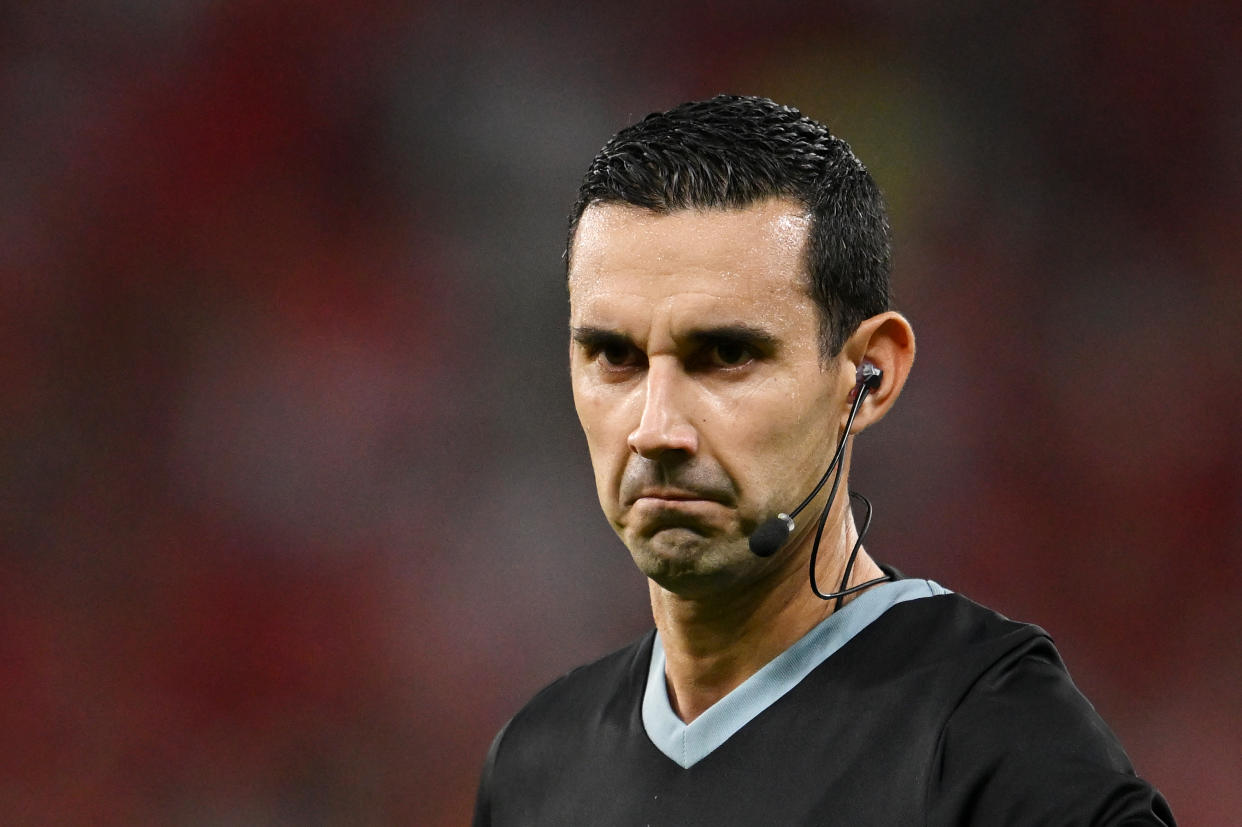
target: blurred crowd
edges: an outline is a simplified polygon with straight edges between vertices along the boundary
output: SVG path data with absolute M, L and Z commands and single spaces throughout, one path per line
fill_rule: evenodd
M 562 242 L 579 175 L 608 135 L 646 112 L 723 91 L 767 95 L 829 123 L 873 170 L 893 209 L 896 302 L 919 334 L 920 358 L 899 409 L 855 446 L 855 484 L 877 504 L 872 556 L 1049 629 L 1081 685 L 1185 823 L 1227 823 L 1242 807 L 1242 646 L 1242 406 L 1242 247 L 1242 16 L 1226 4 L 1114 3 L 635 2 L 607 8 L 489 2 L 50 2 L 0 4 L 0 725 L 0 822 L 7 824 L 465 824 L 489 739 L 529 694 L 571 666 L 624 644 L 650 624 L 643 583 L 601 516 L 568 391 Z

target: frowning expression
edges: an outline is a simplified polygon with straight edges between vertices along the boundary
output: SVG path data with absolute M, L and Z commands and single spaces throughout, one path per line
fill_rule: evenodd
M 593 205 L 583 214 L 576 233 L 570 268 L 571 377 L 576 408 L 588 442 L 601 507 L 643 572 L 668 589 L 707 580 L 735 579 L 758 564 L 745 545 L 748 535 L 761 521 L 801 500 L 823 470 L 835 444 L 840 413 L 850 386 L 841 382 L 838 362 L 820 357 L 820 315 L 808 289 L 803 258 L 809 219 L 793 201 L 772 199 L 739 209 L 685 210 L 664 214 L 626 205 Z

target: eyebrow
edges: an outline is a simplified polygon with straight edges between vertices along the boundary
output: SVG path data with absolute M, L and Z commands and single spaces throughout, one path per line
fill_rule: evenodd
M 692 330 L 686 338 L 699 345 L 730 343 L 754 345 L 769 351 L 775 350 L 778 344 L 777 337 L 764 328 L 743 323 L 736 323 L 707 328 Z
M 775 335 L 761 327 L 742 323 L 735 323 L 691 330 L 686 336 L 689 341 L 699 346 L 711 344 L 730 343 L 750 344 L 769 350 L 775 350 L 779 342 Z M 600 349 L 609 345 L 630 345 L 634 341 L 628 336 L 609 329 L 593 326 L 584 326 L 571 328 L 572 341 L 588 349 Z
M 599 350 L 609 345 L 625 345 L 632 344 L 630 337 L 608 329 L 591 326 L 584 326 L 571 328 L 572 341 L 589 350 Z

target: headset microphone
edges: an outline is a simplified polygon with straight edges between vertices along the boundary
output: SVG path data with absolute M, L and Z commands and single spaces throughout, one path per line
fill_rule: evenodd
M 790 513 L 781 513 L 763 522 L 749 538 L 749 549 L 759 557 L 770 557 L 783 546 L 796 526 L 794 519 L 817 495 L 840 461 L 852 422 L 868 392 L 879 388 L 882 380 L 882 371 L 869 362 L 864 362 L 857 368 L 855 388 L 850 392 L 853 403 L 846 427 L 833 458 L 826 471 L 811 493 Z
M 762 523 L 749 538 L 749 549 L 757 556 L 766 558 L 772 555 L 783 546 L 795 527 L 795 523 L 793 517 L 782 512 Z
M 883 371 L 869 362 L 864 362 L 857 368 L 855 388 L 851 391 L 852 405 L 848 419 L 832 460 L 824 474 L 809 495 L 790 513 L 781 513 L 763 522 L 749 538 L 750 551 L 760 557 L 770 557 L 784 545 L 796 526 L 794 519 L 815 497 L 836 469 L 836 475 L 826 503 L 818 521 L 818 527 L 810 559 L 810 581 L 813 594 L 825 600 L 836 598 L 838 609 L 844 596 L 869 587 L 890 578 L 886 576 L 850 588 L 846 588 L 858 550 L 870 524 L 872 509 L 867 499 L 855 493 L 866 504 L 866 516 L 847 563 L 840 590 L 829 594 L 822 593 L 818 588 L 815 576 L 815 565 L 820 541 L 826 520 L 841 480 L 842 458 L 854 419 L 867 395 L 881 386 Z

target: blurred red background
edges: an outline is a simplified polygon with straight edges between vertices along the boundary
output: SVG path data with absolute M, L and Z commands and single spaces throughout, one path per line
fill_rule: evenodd
M 1224 4 L 1124 3 L 631 3 L 606 10 L 549 3 L 89 2 L 0 5 L 0 648 L 0 821 L 6 824 L 465 824 L 489 738 L 532 691 L 572 666 L 625 643 L 649 625 L 644 585 L 599 514 L 568 391 L 561 244 L 578 177 L 609 134 L 646 112 L 723 91 L 770 95 L 829 123 L 872 168 L 893 207 L 897 300 L 919 332 L 920 357 L 901 407 L 855 449 L 855 482 L 877 505 L 872 554 L 1051 631 L 1078 681 L 1185 824 L 1229 824 L 1242 809 L 1242 601 L 1242 358 L 1241 212 L 1242 20 Z

